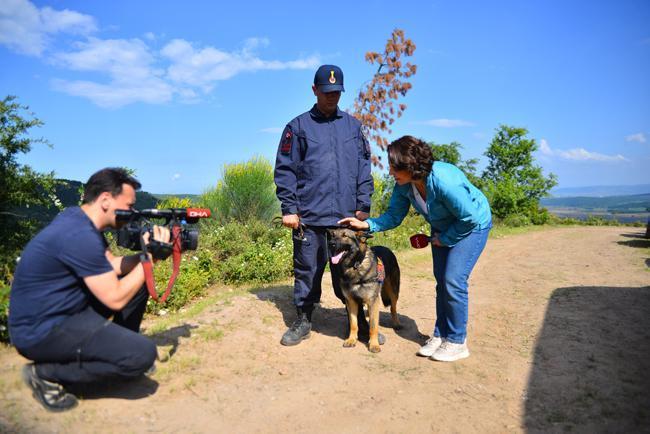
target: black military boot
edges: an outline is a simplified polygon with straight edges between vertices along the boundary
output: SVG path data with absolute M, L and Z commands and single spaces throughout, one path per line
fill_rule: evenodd
M 303 340 L 309 338 L 311 329 L 311 318 L 313 310 L 313 305 L 309 305 L 307 306 L 297 307 L 297 318 L 282 337 L 281 344 L 287 346 L 291 346 L 299 344 Z
M 365 313 L 361 304 L 359 304 L 358 307 L 357 321 L 358 325 L 358 337 L 359 341 L 364 342 L 369 342 L 369 324 L 365 317 Z M 382 333 L 378 332 L 378 339 L 379 345 L 384 345 L 386 338 Z M 349 323 L 348 325 L 348 332 L 349 330 Z

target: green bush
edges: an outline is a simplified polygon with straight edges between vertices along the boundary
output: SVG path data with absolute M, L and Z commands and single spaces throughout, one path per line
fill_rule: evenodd
M 186 208 L 193 207 L 194 204 L 190 198 L 182 198 L 174 196 L 165 197 L 165 198 L 156 204 L 156 209 L 180 208 Z
M 513 227 L 518 227 L 529 226 L 531 223 L 530 219 L 524 215 L 509 215 L 502 220 L 502 224 L 506 226 Z
M 6 285 L 2 284 L 0 287 L 0 342 L 8 342 L 9 338 L 7 326 L 8 324 L 8 317 L 9 299 L 10 287 Z
M 279 213 L 279 202 L 276 197 L 273 176 L 273 166 L 265 159 L 261 157 L 255 157 L 246 162 L 226 165 L 222 169 L 222 178 L 215 188 L 209 189 L 201 195 L 199 200 L 202 206 L 210 208 L 216 221 L 222 224 L 232 221 L 244 223 L 254 220 L 269 222 Z
M 291 233 L 287 230 L 285 236 L 277 240 L 273 246 L 267 243 L 251 243 L 246 246 L 244 252 L 228 258 L 218 266 L 220 279 L 229 284 L 258 283 L 267 283 L 286 278 L 291 276 L 293 270 Z
M 431 228 L 428 222 L 421 216 L 414 213 L 409 213 L 404 220 L 401 225 L 394 229 L 388 231 L 375 233 L 369 241 L 369 245 L 380 245 L 385 246 L 395 251 L 410 248 L 410 236 L 419 233 L 430 234 Z
M 374 192 L 371 198 L 371 216 L 375 217 L 380 215 L 388 209 L 389 202 L 395 185 L 394 179 L 389 174 L 380 175 L 373 173 Z
M 583 224 L 590 226 L 617 226 L 621 224 L 615 219 L 606 219 L 602 217 L 596 217 L 598 216 L 589 215 Z
M 181 261 L 180 270 L 174 286 L 168 298 L 164 304 L 160 304 L 150 299 L 147 306 L 147 312 L 157 312 L 162 309 L 172 311 L 178 310 L 192 300 L 204 294 L 206 288 L 216 280 L 216 275 L 215 260 L 213 255 L 208 249 L 197 249 L 199 250 L 185 252 L 182 256 Z M 169 278 L 172 272 L 172 261 L 171 258 L 164 262 L 158 262 L 154 268 L 154 275 L 158 294 L 162 295 L 166 289 Z

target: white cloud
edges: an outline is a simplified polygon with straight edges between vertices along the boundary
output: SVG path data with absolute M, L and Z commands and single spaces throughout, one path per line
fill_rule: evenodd
M 628 142 L 635 142 L 644 143 L 647 141 L 646 137 L 644 133 L 637 133 L 630 135 L 626 136 L 625 140 Z
M 112 108 L 138 102 L 142 102 L 155 104 L 171 101 L 175 88 L 165 81 L 163 77 L 164 70 L 155 68 L 156 59 L 146 44 L 138 39 L 124 40 L 126 39 L 106 40 L 90 38 L 85 42 L 76 43 L 77 51 L 64 53 L 57 53 L 53 58 L 56 63 L 68 69 L 79 71 L 89 71 L 107 74 L 110 79 L 105 83 L 100 83 L 82 80 L 75 81 L 57 80 L 53 82 L 55 89 L 76 96 L 86 97 L 101 107 Z
M 543 155 L 550 157 L 556 157 L 567 160 L 578 161 L 588 161 L 611 162 L 615 162 L 630 161 L 620 154 L 612 155 L 607 155 L 595 152 L 588 151 L 583 148 L 577 148 L 566 150 L 553 149 L 550 147 L 545 139 L 540 139 L 540 150 Z
M 318 56 L 312 56 L 302 59 L 284 62 L 275 60 L 262 60 L 253 53 L 254 49 L 268 44 L 267 39 L 251 38 L 245 42 L 243 51 L 226 52 L 210 46 L 203 48 L 195 49 L 189 42 L 182 39 L 175 39 L 168 43 L 161 51 L 162 56 L 169 60 L 171 64 L 167 71 L 168 76 L 173 82 L 199 88 L 205 92 L 209 92 L 217 81 L 226 80 L 242 72 L 249 72 L 261 70 L 300 69 L 314 68 L 320 63 Z
M 47 7 L 39 8 L 27 0 L 0 0 L 0 43 L 20 53 L 37 56 L 43 55 L 53 41 L 53 35 L 62 32 L 84 36 L 73 43 L 71 48 L 54 52 L 49 51 L 47 61 L 64 69 L 104 76 L 105 80 L 83 77 L 76 79 L 53 79 L 52 84 L 55 89 L 76 96 L 83 97 L 102 107 L 113 108 L 139 102 L 154 104 L 169 102 L 175 98 L 182 103 L 197 103 L 203 95 L 211 91 L 217 81 L 229 79 L 240 73 L 264 70 L 299 69 L 312 69 L 321 62 L 316 55 L 289 61 L 265 60 L 256 55 L 256 50 L 270 45 L 269 39 L 255 37 L 244 40 L 240 49 L 230 52 L 211 47 L 196 48 L 189 42 L 182 39 L 174 39 L 159 50 L 153 48 L 158 36 L 151 32 L 146 32 L 141 39 L 101 39 L 88 36 L 97 29 L 95 18 L 69 9 L 57 10 Z
M 51 35 L 62 32 L 74 34 L 86 35 L 98 30 L 94 17 L 66 9 L 62 10 L 55 10 L 49 7 L 38 8 L 32 3 L 26 0 L 1 0 L 0 5 L 0 43 L 17 52 L 40 57 L 51 41 Z
M 417 122 L 415 123 L 445 128 L 465 127 L 474 126 L 474 123 L 468 121 L 456 119 L 449 119 L 441 118 L 439 119 L 434 119 L 425 121 Z
M 174 181 L 179 180 L 177 179 L 181 178 L 181 174 L 180 173 L 176 173 L 172 176 L 171 180 Z
M 252 54 L 254 48 L 269 44 L 266 39 L 252 38 L 245 41 L 243 51 L 230 53 L 209 47 L 198 50 L 185 40 L 176 39 L 165 45 L 160 52 L 154 50 L 141 39 L 100 39 L 91 37 L 84 42 L 76 42 L 75 51 L 56 53 L 53 57 L 54 63 L 70 70 L 102 73 L 108 75 L 108 81 L 103 83 L 81 80 L 77 81 L 55 80 L 54 85 L 56 89 L 72 95 L 86 97 L 99 106 L 113 108 L 137 102 L 157 104 L 171 101 L 176 94 L 182 103 L 197 103 L 200 99 L 200 94 L 211 92 L 216 81 L 229 79 L 241 72 L 267 69 L 297 69 L 312 68 L 319 62 L 316 57 L 286 62 L 262 60 Z
M 264 128 L 260 130 L 262 132 L 275 134 L 279 134 L 283 132 L 283 128 L 281 127 L 270 127 L 268 128 Z

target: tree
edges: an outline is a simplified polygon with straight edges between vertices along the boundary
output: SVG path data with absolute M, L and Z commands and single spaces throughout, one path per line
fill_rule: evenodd
M 478 159 L 462 160 L 460 150 L 463 145 L 453 140 L 450 144 L 436 144 L 433 142 L 429 142 L 435 160 L 449 163 L 455 165 L 467 176 L 471 183 L 478 187 L 481 185 L 481 179 L 476 174 L 476 164 L 478 163 Z
M 548 196 L 549 191 L 557 184 L 557 178 L 554 174 L 544 177 L 541 166 L 535 166 L 533 152 L 538 148 L 535 140 L 526 138 L 528 131 L 524 128 L 501 125 L 497 131 L 485 154 L 488 158 L 489 163 L 482 175 L 486 194 L 490 201 L 493 213 L 498 217 L 503 218 L 513 215 L 520 215 L 528 217 L 534 223 L 543 223 L 548 214 L 539 209 L 539 202 L 542 197 Z
M 389 141 L 383 136 L 392 132 L 390 127 L 394 122 L 396 117 L 400 117 L 407 106 L 403 103 L 395 104 L 400 96 L 404 97 L 411 88 L 411 83 L 406 80 L 416 73 L 417 66 L 408 62 L 403 63 L 402 56 L 412 56 L 416 48 L 414 43 L 405 37 L 403 30 L 395 29 L 387 42 L 383 53 L 367 52 L 364 59 L 371 64 L 377 64 L 378 68 L 372 79 L 360 91 L 354 103 L 353 114 L 363 125 L 364 132 L 369 141 L 375 144 L 384 151 Z M 372 163 L 381 167 L 380 158 L 373 153 L 372 158 Z
M 27 106 L 23 106 L 18 103 L 15 96 L 7 96 L 0 103 L 0 237 L 3 247 L 0 251 L 0 283 L 7 284 L 11 278 L 19 253 L 41 224 L 38 220 L 29 217 L 25 210 L 31 207 L 50 207 L 58 202 L 54 193 L 54 173 L 45 174 L 37 173 L 28 166 L 17 163 L 17 156 L 22 153 L 28 153 L 35 142 L 50 145 L 44 138 L 29 138 L 28 133 L 31 128 L 43 126 L 43 122 L 38 119 L 29 111 Z

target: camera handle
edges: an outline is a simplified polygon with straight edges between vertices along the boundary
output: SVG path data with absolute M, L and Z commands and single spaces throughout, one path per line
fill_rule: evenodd
M 141 234 L 141 241 L 142 251 L 140 258 L 145 274 L 145 280 L 148 291 L 151 297 L 156 301 L 160 303 L 164 303 L 170 294 L 179 272 L 181 259 L 181 234 L 182 228 L 180 224 L 177 223 L 172 226 L 172 232 L 171 230 L 173 249 L 172 253 L 173 263 L 173 270 L 165 292 L 159 297 L 155 287 L 155 282 L 153 272 L 153 263 L 147 254 L 146 246 L 144 245 L 144 241 Z

